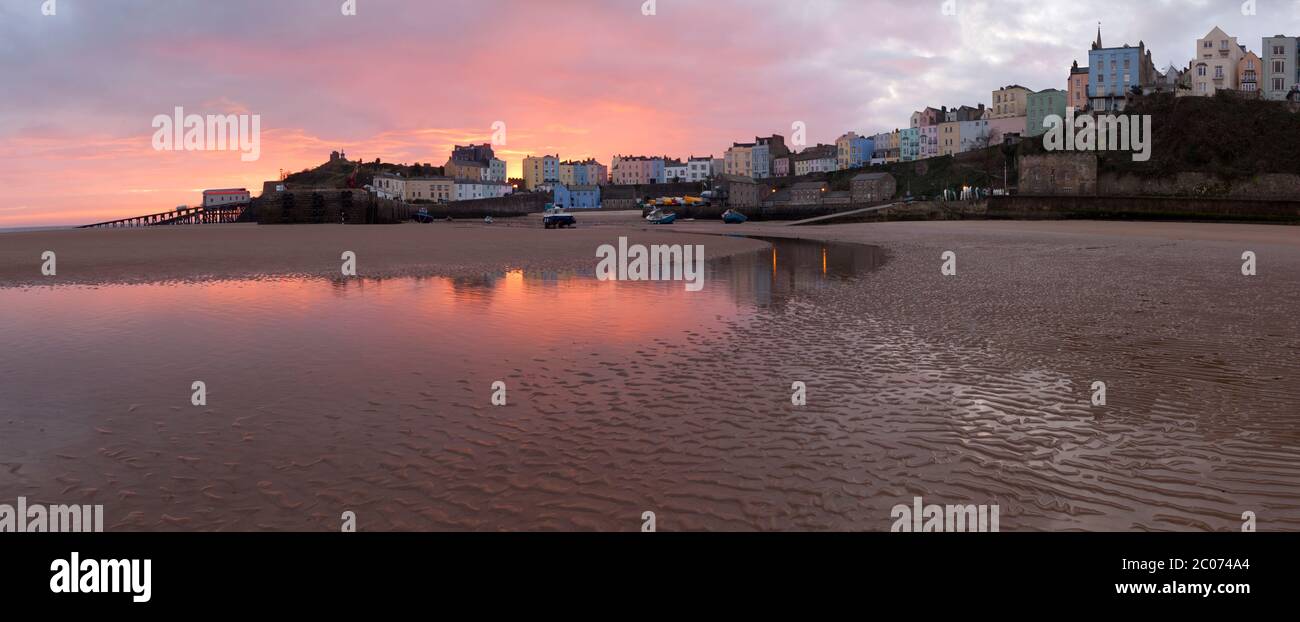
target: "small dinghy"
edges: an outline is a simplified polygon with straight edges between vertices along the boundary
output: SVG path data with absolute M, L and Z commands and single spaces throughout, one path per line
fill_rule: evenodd
M 671 212 L 665 213 L 658 209 L 654 209 L 645 219 L 651 224 L 658 224 L 662 225 L 667 224 L 672 224 L 676 219 L 676 214 Z
M 747 222 L 747 217 L 740 213 L 732 209 L 728 209 L 723 213 L 722 218 L 723 222 L 727 224 L 737 224 Z

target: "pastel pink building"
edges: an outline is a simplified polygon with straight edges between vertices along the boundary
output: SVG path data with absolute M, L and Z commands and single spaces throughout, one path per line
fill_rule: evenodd
M 1079 111 L 1087 110 L 1089 99 L 1088 93 L 1089 79 L 1089 67 L 1079 67 L 1076 60 L 1072 66 L 1067 83 L 1067 106 Z

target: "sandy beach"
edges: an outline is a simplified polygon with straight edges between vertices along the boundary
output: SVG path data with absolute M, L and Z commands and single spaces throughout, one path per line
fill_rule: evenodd
M 340 275 L 341 253 L 356 252 L 358 276 L 369 278 L 469 275 L 504 269 L 551 270 L 592 269 L 596 248 L 626 234 L 632 243 L 706 243 L 710 258 L 762 249 L 762 242 L 733 238 L 684 236 L 673 230 L 642 231 L 619 223 L 637 224 L 635 218 L 605 215 L 610 225 L 550 231 L 541 228 L 540 218 L 492 224 L 461 222 L 360 227 L 330 225 L 261 226 L 249 224 L 0 233 L 0 286 L 163 282 L 179 280 L 231 279 L 294 275 L 331 277 Z M 56 252 L 58 273 L 54 278 L 41 275 L 41 254 L 48 249 Z
M 1300 435 L 1296 406 L 1300 399 L 1300 228 L 1274 226 L 1113 222 L 910 222 L 799 227 L 691 222 L 654 229 L 625 214 L 587 214 L 579 230 L 544 231 L 527 222 L 380 226 L 205 226 L 133 231 L 66 231 L 0 235 L 4 284 L 39 284 L 39 251 L 58 249 L 60 282 L 206 281 L 273 274 L 336 275 L 341 250 L 357 251 L 363 276 L 456 275 L 513 268 L 591 268 L 594 247 L 622 234 L 641 242 L 703 242 L 713 258 L 767 247 L 763 242 L 707 234 L 786 236 L 878 245 L 888 260 L 852 279 L 807 289 L 780 305 L 753 308 L 721 298 L 593 287 L 591 283 L 407 284 L 318 290 L 292 283 L 169 292 L 166 284 L 130 293 L 181 325 L 144 343 L 129 316 L 137 307 L 102 303 L 94 292 L 10 291 L 22 308 L 10 330 L 68 321 L 59 305 L 90 305 L 109 316 L 110 332 L 68 323 L 64 329 L 90 331 L 16 346 L 5 370 L 14 402 L 0 411 L 18 445 L 0 453 L 6 492 L 47 499 L 78 493 L 109 502 L 112 530 L 333 529 L 340 507 L 357 508 L 374 530 L 636 529 L 642 509 L 657 510 L 662 530 L 889 530 L 891 506 L 920 495 L 928 501 L 1001 504 L 1001 530 L 1239 530 L 1242 512 L 1256 512 L 1260 530 L 1300 530 Z M 69 392 L 41 384 L 69 370 L 89 379 L 108 364 L 131 376 Z M 734 272 L 727 284 L 759 291 L 784 274 L 789 260 L 776 256 L 767 272 Z M 219 398 L 195 412 L 184 401 L 191 378 L 206 378 Z M 490 408 L 484 391 L 493 378 L 506 378 L 514 392 L 509 407 Z M 790 406 L 791 382 L 807 383 L 808 406 Z M 222 315 L 223 304 L 261 314 L 258 322 Z M 1257 253 L 1258 275 L 1242 276 L 1240 255 Z M 957 254 L 957 275 L 942 276 L 941 253 Z M 569 328 L 551 332 L 529 299 Z M 1089 403 L 1096 381 L 1107 384 L 1107 404 Z M 362 313 L 395 321 L 354 327 Z M 211 306 L 215 316 L 184 321 Z

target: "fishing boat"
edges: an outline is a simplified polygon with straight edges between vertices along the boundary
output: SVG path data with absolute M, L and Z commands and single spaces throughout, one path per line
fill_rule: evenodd
M 543 214 L 543 224 L 546 229 L 570 227 L 576 226 L 576 218 L 572 215 L 564 212 L 563 208 L 553 206 L 547 203 L 548 207 Z
M 747 222 L 747 217 L 739 212 L 732 209 L 728 209 L 723 213 L 722 218 L 723 222 L 727 224 L 737 224 Z
M 432 215 L 430 215 L 427 208 L 421 207 L 412 217 L 416 222 L 423 223 L 430 223 L 434 220 Z
M 661 210 L 656 208 L 645 219 L 651 224 L 672 224 L 676 219 L 676 214 L 672 212 L 665 213 Z

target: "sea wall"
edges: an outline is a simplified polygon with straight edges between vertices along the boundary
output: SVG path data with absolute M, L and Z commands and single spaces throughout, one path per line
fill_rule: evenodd
M 1300 223 L 1300 200 L 1242 199 L 1207 197 L 1107 196 L 1040 196 L 1012 195 L 990 197 L 987 217 L 993 219 L 1116 219 L 1228 221 L 1286 223 Z
M 272 192 L 256 199 L 248 211 L 259 224 L 297 224 L 320 223 L 373 224 L 390 224 L 408 221 L 423 207 L 435 218 L 460 218 L 475 219 L 491 216 L 495 218 L 522 216 L 531 213 L 542 211 L 550 195 L 529 193 L 496 198 L 480 199 L 439 204 L 406 203 L 394 200 L 380 199 L 361 189 L 296 189 L 288 191 Z
M 1210 197 L 1242 199 L 1300 200 L 1300 174 L 1262 174 L 1242 179 L 1225 179 L 1211 172 L 1186 171 L 1164 176 L 1154 176 L 1099 170 L 1097 156 L 1091 153 L 1067 152 L 1025 154 L 1018 159 L 1019 194 L 1040 196 L 1189 197 Z

